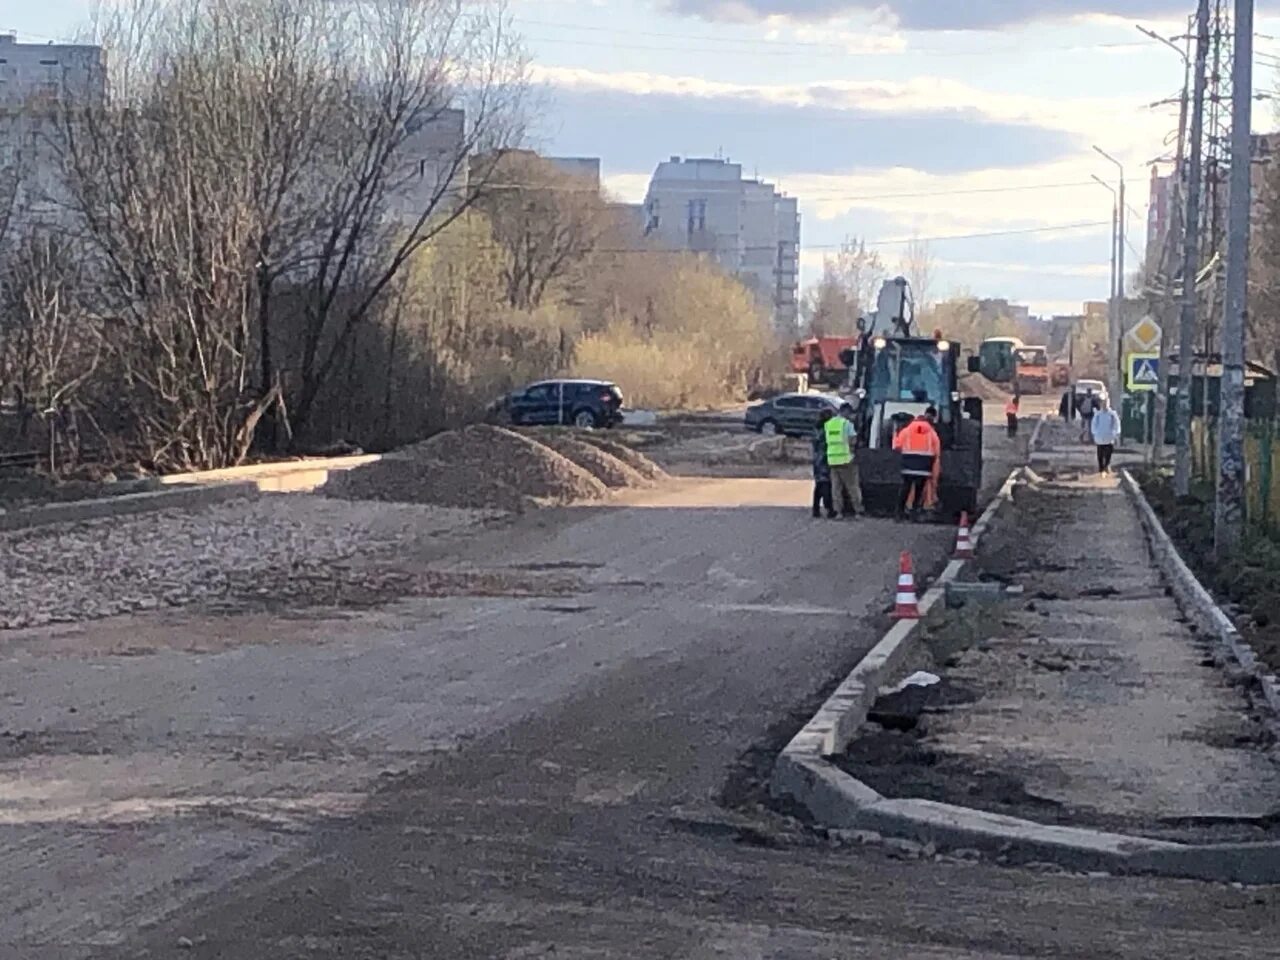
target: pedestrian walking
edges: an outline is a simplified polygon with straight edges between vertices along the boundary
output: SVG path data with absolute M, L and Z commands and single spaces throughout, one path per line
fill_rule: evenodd
M 831 519 L 836 519 L 838 515 L 834 509 L 831 475 L 827 454 L 826 425 L 835 415 L 831 410 L 824 410 L 820 416 L 820 422 L 812 437 L 812 464 L 814 484 L 812 515 L 815 519 L 822 517 L 824 507 L 826 516 Z
M 1061 398 L 1058 410 L 1059 416 L 1068 423 L 1072 422 L 1075 418 L 1077 411 L 1074 390 L 1069 388 Z
M 1092 388 L 1089 388 L 1079 404 L 1079 411 L 1082 423 L 1082 442 L 1090 442 L 1092 437 L 1091 432 L 1091 423 L 1094 413 L 1096 412 L 1099 398 L 1094 395 Z
M 1005 405 L 1005 413 L 1007 421 L 1007 433 L 1009 438 L 1015 438 L 1018 432 L 1019 420 L 1020 398 L 1016 393 Z
M 826 445 L 827 462 L 831 477 L 833 501 L 838 505 L 841 518 L 852 518 L 862 511 L 861 489 L 854 454 L 856 429 L 852 421 L 854 410 L 851 404 L 845 403 L 840 407 L 840 415 L 829 418 L 823 426 Z
M 897 517 L 903 520 L 906 516 L 908 504 L 912 505 L 913 516 L 918 519 L 924 509 L 927 487 L 941 458 L 941 442 L 934 426 L 937 416 L 937 409 L 930 405 L 922 416 L 916 418 L 896 435 L 893 442 L 894 449 L 901 452 L 901 467 L 902 483 Z
M 1098 470 L 1099 474 L 1105 476 L 1111 474 L 1111 464 L 1116 443 L 1120 440 L 1121 423 L 1118 413 L 1113 409 L 1106 398 L 1099 398 L 1097 411 L 1093 414 L 1090 425 L 1091 437 L 1096 447 Z

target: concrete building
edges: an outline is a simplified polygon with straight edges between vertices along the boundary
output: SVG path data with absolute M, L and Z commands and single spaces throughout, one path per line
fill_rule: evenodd
M 435 209 L 444 212 L 464 198 L 468 172 L 466 152 L 465 112 L 461 109 L 441 108 L 408 124 L 408 136 L 402 147 L 401 174 L 390 201 L 392 214 L 406 220 L 415 220 L 435 202 Z
M 700 253 L 743 282 L 769 313 L 778 332 L 789 338 L 798 326 L 800 218 L 796 199 L 781 195 L 773 185 L 759 180 L 743 178 L 741 165 L 720 159 L 673 157 L 658 165 L 650 184 L 644 207 L 646 233 L 670 247 Z
M 65 96 L 104 96 L 105 86 L 105 56 L 101 47 L 75 44 L 41 44 L 19 43 L 13 34 L 0 34 L 0 188 L 6 200 L 13 189 L 13 227 L 28 222 L 47 222 L 57 218 L 65 203 L 64 182 L 59 172 L 60 167 L 49 143 L 56 128 L 56 108 Z
M 591 187 L 598 193 L 602 186 L 602 162 L 600 158 L 582 157 L 545 157 L 545 159 L 560 171 L 581 181 L 584 187 Z

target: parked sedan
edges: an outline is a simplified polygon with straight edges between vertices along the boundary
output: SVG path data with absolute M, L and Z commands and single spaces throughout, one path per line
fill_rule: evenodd
M 747 409 L 745 417 L 745 428 L 765 435 L 782 434 L 789 436 L 807 436 L 815 430 L 823 410 L 829 410 L 836 413 L 845 401 L 837 395 L 818 393 L 786 393 Z

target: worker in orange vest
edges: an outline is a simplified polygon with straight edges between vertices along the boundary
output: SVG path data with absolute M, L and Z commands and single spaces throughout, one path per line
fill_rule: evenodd
M 1005 412 L 1007 420 L 1007 431 L 1009 438 L 1013 438 L 1017 436 L 1019 421 L 1020 399 L 1019 395 L 1015 393 L 1006 404 L 1005 408 Z
M 940 465 L 942 452 L 940 439 L 934 425 L 937 418 L 937 409 L 930 405 L 923 415 L 916 418 L 896 435 L 893 442 L 893 448 L 901 453 L 902 484 L 898 512 L 899 519 L 904 519 L 909 502 L 913 509 L 913 515 L 918 518 L 924 508 L 927 486 Z

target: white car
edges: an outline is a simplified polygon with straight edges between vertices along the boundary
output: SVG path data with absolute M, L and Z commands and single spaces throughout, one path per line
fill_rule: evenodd
M 1074 386 L 1075 402 L 1078 407 L 1082 399 L 1090 392 L 1097 398 L 1110 401 L 1108 389 L 1102 381 L 1096 380 L 1078 380 Z

